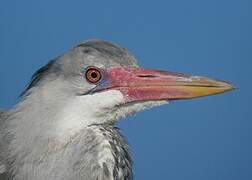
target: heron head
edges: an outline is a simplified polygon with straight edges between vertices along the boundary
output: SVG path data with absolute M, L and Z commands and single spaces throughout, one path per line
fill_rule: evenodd
M 30 84 L 24 94 L 28 94 L 36 89 L 42 89 L 43 99 L 53 104 L 58 103 L 55 107 L 61 109 L 59 114 L 61 121 L 61 128 L 66 128 L 81 127 L 93 124 L 97 124 L 108 123 L 113 124 L 123 117 L 150 107 L 157 106 L 175 100 L 184 99 L 188 99 L 222 93 L 233 89 L 232 85 L 226 82 L 216 80 L 204 77 L 187 75 L 187 74 L 142 68 L 138 66 L 135 58 L 125 49 L 106 41 L 95 40 L 82 43 L 42 68 L 34 75 Z

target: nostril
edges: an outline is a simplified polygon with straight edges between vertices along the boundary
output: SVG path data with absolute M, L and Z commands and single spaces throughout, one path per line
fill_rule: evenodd
M 138 77 L 143 78 L 156 78 L 158 76 L 150 74 L 145 74 L 147 75 L 138 75 Z

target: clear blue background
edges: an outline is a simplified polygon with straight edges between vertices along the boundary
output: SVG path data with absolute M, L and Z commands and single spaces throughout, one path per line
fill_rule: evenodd
M 135 163 L 135 180 L 167 179 L 178 180 L 239 180 L 252 180 L 252 128 L 251 103 L 252 83 L 251 79 L 252 51 L 252 13 L 252 0 L 211 0 L 129 1 L 108 0 L 100 1 L 87 1 L 45 0 L 41 1 L 31 0 L 1 0 L 0 5 L 0 107 L 11 107 L 16 103 L 18 96 L 30 78 L 33 72 L 50 59 L 66 51 L 71 47 L 84 40 L 92 38 L 100 38 L 113 41 L 127 48 L 136 55 L 141 65 L 147 67 L 178 71 L 214 77 L 232 82 L 240 89 L 233 92 L 189 101 L 181 101 L 140 113 L 120 123 L 131 145 Z

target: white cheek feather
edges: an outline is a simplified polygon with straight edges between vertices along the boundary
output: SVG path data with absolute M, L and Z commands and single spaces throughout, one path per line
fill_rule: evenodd
M 92 124 L 114 123 L 123 118 L 127 116 L 146 109 L 162 105 L 167 103 L 167 101 L 155 101 L 137 102 L 133 103 L 125 104 L 126 100 L 121 92 L 116 90 L 111 90 L 109 91 L 81 96 L 77 96 L 70 100 L 61 111 L 56 115 L 55 128 L 52 135 L 58 139 L 67 139 L 72 137 L 82 129 Z
M 79 96 L 74 97 L 62 110 L 62 112 L 58 113 L 57 117 L 55 135 L 62 137 L 68 137 L 73 135 L 77 132 L 79 132 L 82 128 L 87 126 L 91 124 L 99 123 L 103 123 L 106 121 L 104 113 L 106 113 L 107 109 L 111 109 L 117 105 L 124 103 L 124 99 L 123 94 L 119 91 L 116 90 L 106 91 L 107 92 L 96 93 L 91 95 Z
M 113 118 L 117 120 L 124 118 L 127 116 L 134 114 L 138 112 L 158 106 L 160 106 L 168 103 L 168 101 L 164 101 L 165 100 L 161 101 L 151 101 L 141 102 L 137 102 L 126 104 L 122 106 L 119 107 L 109 114 L 107 114 L 107 117 L 108 119 Z

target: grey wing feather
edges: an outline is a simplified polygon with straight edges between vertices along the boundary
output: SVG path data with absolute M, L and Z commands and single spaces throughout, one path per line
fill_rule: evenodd
M 0 180 L 10 180 L 10 179 L 7 175 L 7 170 L 5 164 L 5 160 L 6 156 L 4 152 L 5 152 L 4 146 L 6 142 L 5 141 L 4 135 L 3 133 L 4 125 L 4 121 L 5 121 L 7 116 L 6 113 L 8 111 L 0 109 Z

